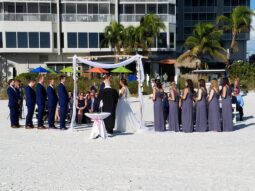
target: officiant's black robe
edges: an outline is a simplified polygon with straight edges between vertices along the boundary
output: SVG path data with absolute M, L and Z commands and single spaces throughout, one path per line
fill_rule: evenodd
M 113 131 L 115 124 L 116 108 L 119 96 L 117 91 L 115 89 L 109 88 L 105 88 L 104 90 L 100 91 L 98 98 L 101 102 L 101 100 L 103 101 L 103 105 L 102 110 L 104 112 L 109 112 L 112 114 L 104 120 L 105 126 L 108 133 L 113 133 Z

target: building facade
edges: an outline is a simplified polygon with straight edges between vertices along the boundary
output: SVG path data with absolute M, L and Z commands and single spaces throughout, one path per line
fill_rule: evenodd
M 168 28 L 160 34 L 160 40 L 156 40 L 155 46 L 151 49 L 154 51 L 175 51 L 176 45 L 175 37 L 176 25 L 176 13 L 175 0 L 152 0 L 148 1 L 142 0 L 80 0 L 7 0 L 0 0 L 0 55 L 1 69 L 11 77 L 27 71 L 40 65 L 44 66 L 46 64 L 57 70 L 59 70 L 66 66 L 71 64 L 71 60 L 67 58 L 75 54 L 82 55 L 104 54 L 112 51 L 110 47 L 101 48 L 100 44 L 103 38 L 103 33 L 105 28 L 110 22 L 115 20 L 121 22 L 124 26 L 133 25 L 139 25 L 140 20 L 145 14 L 152 13 L 158 14 Z
M 250 0 L 177 0 L 177 31 L 178 31 L 176 40 L 177 42 L 177 47 L 176 51 L 180 53 L 184 51 L 183 44 L 185 40 L 188 36 L 192 34 L 192 31 L 195 25 L 199 22 L 208 22 L 216 24 L 216 17 L 221 15 L 230 16 L 233 9 L 237 6 L 246 6 L 250 7 Z M 247 51 L 247 40 L 249 40 L 249 33 L 240 33 L 237 38 L 239 51 L 231 55 L 233 56 L 229 59 L 242 60 L 246 59 Z M 222 36 L 222 41 L 224 48 L 228 49 L 230 47 L 232 35 L 231 33 L 227 33 Z

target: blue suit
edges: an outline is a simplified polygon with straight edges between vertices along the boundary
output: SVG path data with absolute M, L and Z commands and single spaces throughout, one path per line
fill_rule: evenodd
M 25 89 L 26 102 L 27 110 L 26 122 L 26 126 L 33 126 L 32 117 L 33 119 L 34 112 L 36 101 L 36 94 L 34 90 L 30 86 L 26 86 Z
M 14 87 L 8 87 L 7 90 L 7 92 L 9 99 L 8 105 L 10 110 L 10 116 L 11 126 L 19 126 L 19 108 L 18 101 L 19 101 L 16 90 Z
M 43 116 L 45 112 L 45 103 L 47 99 L 47 94 L 45 89 L 43 85 L 39 83 L 38 83 L 36 87 L 36 101 L 38 108 L 38 127 L 44 126 L 43 125 Z
M 61 82 L 58 87 L 59 104 L 60 108 L 60 128 L 63 129 L 61 128 L 66 128 L 65 126 L 65 122 L 68 110 L 68 104 L 69 100 L 68 93 L 65 87 Z
M 48 86 L 47 89 L 48 105 L 48 119 L 49 127 L 54 127 L 54 120 L 58 99 L 56 92 L 54 88 L 50 86 Z

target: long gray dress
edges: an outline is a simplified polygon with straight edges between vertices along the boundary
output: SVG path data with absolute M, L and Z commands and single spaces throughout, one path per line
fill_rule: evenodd
M 165 127 L 163 113 L 163 101 L 162 103 L 163 96 L 163 92 L 157 91 L 156 94 L 156 100 L 154 102 L 154 121 L 155 131 L 159 131 L 160 132 L 165 131 Z
M 179 93 L 177 91 L 173 91 L 175 98 L 175 100 L 170 100 L 169 103 L 169 130 L 172 131 L 178 132 L 179 130 L 179 120 L 178 116 L 179 108 L 178 102 L 179 104 Z
M 197 101 L 196 108 L 196 132 L 203 132 L 207 131 L 207 102 L 206 100 L 207 96 L 207 92 L 201 89 L 202 91 L 201 100 Z
M 189 89 L 189 92 L 185 100 L 183 100 L 182 109 L 182 117 L 181 115 L 182 121 L 182 131 L 187 133 L 192 132 L 193 132 L 193 94 Z
M 219 97 L 219 95 L 213 90 L 211 91 L 214 91 L 213 97 L 211 101 L 209 102 L 208 109 L 208 123 L 209 131 L 221 131 L 220 114 Z
M 222 96 L 222 119 L 223 127 L 223 131 L 232 131 L 234 130 L 233 126 L 232 115 L 232 98 L 231 91 L 229 87 L 227 87 L 226 90 L 226 96 L 224 99 Z

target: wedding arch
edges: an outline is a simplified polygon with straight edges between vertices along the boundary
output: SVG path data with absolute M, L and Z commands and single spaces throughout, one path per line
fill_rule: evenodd
M 144 121 L 143 117 L 144 107 L 143 97 L 142 90 L 143 83 L 145 79 L 144 70 L 142 60 L 143 56 L 136 54 L 128 59 L 123 61 L 119 63 L 111 64 L 105 64 L 92 61 L 81 57 L 77 57 L 75 54 L 73 57 L 73 79 L 74 83 L 73 96 L 76 97 L 77 95 L 78 90 L 77 81 L 78 80 L 77 73 L 78 67 L 77 63 L 87 64 L 88 65 L 94 67 L 102 68 L 107 69 L 117 68 L 122 66 L 126 66 L 135 62 L 136 62 L 137 79 L 138 83 L 138 95 L 140 103 L 140 128 L 141 130 L 144 126 Z M 76 114 L 76 109 L 75 100 L 73 103 L 72 119 L 71 120 L 70 130 L 73 130 L 76 123 L 75 124 Z

